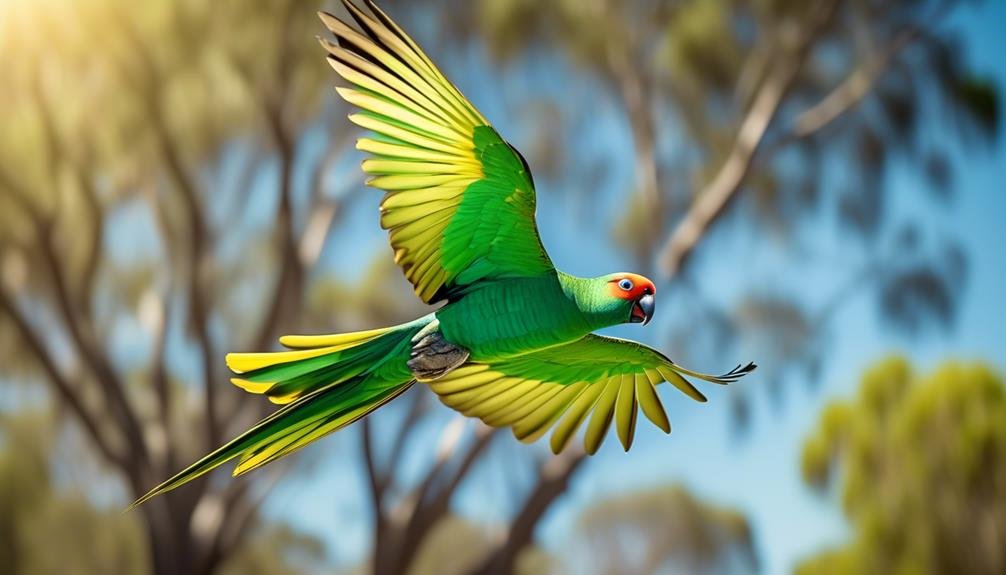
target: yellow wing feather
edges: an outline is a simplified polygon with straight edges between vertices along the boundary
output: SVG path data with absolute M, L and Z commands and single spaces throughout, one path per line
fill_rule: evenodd
M 557 453 L 564 449 L 579 427 L 590 417 L 584 435 L 584 450 L 592 454 L 598 450 L 613 422 L 620 442 L 627 452 L 634 439 L 638 410 L 663 432 L 670 433 L 671 427 L 656 390 L 657 385 L 667 381 L 696 401 L 705 401 L 705 396 L 677 372 L 719 384 L 730 383 L 753 369 L 753 365 L 733 370 L 722 376 L 713 376 L 687 370 L 675 364 L 658 352 L 639 343 L 591 334 L 571 343 L 492 363 L 469 363 L 428 384 L 444 404 L 470 417 L 476 417 L 492 427 L 511 427 L 515 437 L 524 442 L 536 441 L 552 427 L 551 448 Z
M 370 14 L 349 0 L 342 2 L 356 23 L 355 27 L 330 14 L 320 13 L 322 21 L 339 42 L 320 40 L 336 73 L 352 86 L 336 88 L 341 97 L 361 111 L 348 116 L 351 122 L 376 134 L 358 140 L 356 148 L 374 155 L 362 163 L 362 170 L 373 177 L 367 184 L 387 192 L 381 207 L 381 226 L 388 229 L 396 260 L 420 298 L 429 303 L 448 297 L 463 276 L 466 285 L 488 277 L 510 277 L 547 273 L 553 269 L 538 238 L 533 219 L 534 191 L 519 155 L 497 136 L 488 123 L 410 37 L 372 2 L 367 2 Z M 493 193 L 473 194 L 474 201 L 494 205 L 480 227 L 480 245 L 456 238 L 445 248 L 448 226 L 473 183 L 487 181 Z M 485 166 L 483 160 L 491 144 L 494 159 Z M 478 273 L 463 275 L 469 266 L 478 264 Z M 476 132 L 480 130 L 480 149 L 476 152 Z M 500 231 L 496 242 L 486 231 Z M 516 229 L 514 218 L 525 221 Z M 484 171 L 494 169 L 491 179 Z

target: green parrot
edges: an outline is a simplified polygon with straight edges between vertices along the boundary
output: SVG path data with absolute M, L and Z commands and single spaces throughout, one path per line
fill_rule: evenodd
M 179 486 L 237 457 L 235 476 L 251 471 L 356 421 L 422 382 L 448 406 L 495 427 L 509 426 L 520 441 L 533 442 L 553 427 L 551 450 L 558 454 L 589 416 L 583 441 L 587 453 L 596 453 L 613 421 L 625 451 L 632 445 L 638 410 L 667 434 L 671 428 L 655 387 L 667 381 L 698 402 L 706 399 L 684 376 L 727 385 L 756 368 L 752 363 L 716 377 L 685 369 L 659 352 L 636 342 L 593 334 L 594 330 L 625 323 L 648 323 L 654 312 L 655 286 L 648 278 L 627 272 L 582 279 L 556 270 L 543 247 L 535 223 L 535 189 L 528 164 L 515 148 L 507 143 L 404 31 L 370 0 L 365 0 L 370 12 L 343 0 L 357 28 L 325 12 L 319 16 L 338 42 L 320 39 L 334 70 L 353 87 L 336 89 L 341 97 L 360 109 L 348 119 L 373 134 L 357 141 L 357 148 L 369 154 L 361 168 L 373 177 L 367 184 L 384 191 L 379 223 L 388 230 L 395 259 L 425 303 L 446 302 L 435 312 L 403 325 L 345 334 L 283 336 L 279 341 L 289 352 L 227 354 L 226 363 L 235 374 L 232 383 L 284 406 L 244 433 L 153 489 L 133 505 Z

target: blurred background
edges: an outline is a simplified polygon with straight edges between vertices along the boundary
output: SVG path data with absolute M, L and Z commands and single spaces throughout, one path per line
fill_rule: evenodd
M 597 456 L 559 455 L 460 418 L 420 387 L 353 427 L 240 481 L 221 472 L 122 515 L 133 498 L 270 411 L 270 404 L 229 385 L 222 355 L 228 351 L 271 349 L 280 334 L 336 332 L 398 323 L 426 313 L 396 267 L 376 218 L 380 192 L 365 189 L 346 108 L 331 90 L 337 81 L 314 37 L 323 32 L 315 10 L 344 11 L 336 2 L 280 0 L 0 0 L 0 566 L 13 574 L 613 573 L 1005 573 L 1006 569 L 1006 155 L 1001 132 L 1006 62 L 1006 2 L 953 0 L 434 0 L 382 2 L 507 139 L 523 152 L 535 173 L 542 241 L 559 267 L 580 276 L 630 269 L 657 279 L 660 307 L 654 325 L 610 330 L 655 345 L 685 365 L 717 373 L 753 359 L 761 369 L 727 389 L 703 387 L 711 402 L 700 406 L 669 389 L 662 394 L 676 432 L 642 426 L 631 454 L 609 439 Z

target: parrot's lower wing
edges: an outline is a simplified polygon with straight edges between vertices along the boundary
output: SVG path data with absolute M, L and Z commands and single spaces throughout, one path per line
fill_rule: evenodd
M 387 192 L 381 205 L 381 226 L 388 229 L 396 260 L 422 300 L 429 303 L 457 296 L 470 286 L 484 280 L 518 277 L 535 277 L 555 272 L 541 243 L 535 221 L 535 193 L 530 171 L 522 156 L 503 139 L 403 30 L 369 0 L 369 14 L 348 0 L 342 0 L 359 29 L 323 12 L 321 18 L 338 42 L 322 40 L 334 69 L 354 88 L 337 88 L 339 95 L 361 110 L 348 119 L 375 134 L 357 141 L 357 148 L 372 155 L 361 166 L 366 173 L 376 176 L 367 183 Z
M 619 439 L 627 451 L 633 439 L 638 406 L 656 426 L 669 434 L 670 424 L 654 387 L 661 382 L 669 382 L 696 401 L 705 401 L 705 397 L 682 375 L 722 384 L 731 383 L 753 369 L 754 365 L 740 366 L 723 375 L 713 376 L 684 369 L 656 350 L 636 342 L 591 334 L 577 341 L 491 364 L 469 363 L 429 384 L 446 405 L 495 427 L 511 426 L 516 437 L 525 443 L 537 440 L 555 423 L 555 430 L 551 437 L 551 448 L 556 454 L 565 447 L 582 422 L 592 413 L 584 438 L 585 450 L 592 454 L 598 450 L 614 418 Z

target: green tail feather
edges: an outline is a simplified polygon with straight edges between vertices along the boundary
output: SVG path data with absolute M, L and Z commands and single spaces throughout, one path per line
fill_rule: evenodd
M 423 320 L 388 329 L 385 333 L 357 345 L 353 353 L 339 352 L 289 361 L 285 351 L 274 355 L 282 360 L 273 369 L 272 374 L 285 373 L 290 379 L 274 379 L 271 388 L 300 391 L 295 400 L 267 417 L 250 429 L 159 485 L 130 505 L 131 509 L 158 495 L 174 489 L 207 473 L 232 459 L 240 458 L 233 475 L 240 475 L 273 461 L 358 420 L 406 391 L 414 382 L 406 364 L 410 347 L 410 338 L 428 322 Z M 362 367 L 360 359 L 368 360 L 369 365 Z
M 385 382 L 376 385 L 362 378 L 356 381 L 320 390 L 277 411 L 235 439 L 209 454 L 158 486 L 130 505 L 131 509 L 158 495 L 174 489 L 207 473 L 240 455 L 240 462 L 233 473 L 236 477 L 290 453 L 323 436 L 338 430 L 356 421 L 407 390 L 415 382 L 411 379 L 391 385 Z

